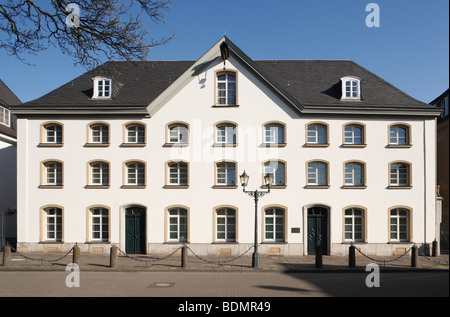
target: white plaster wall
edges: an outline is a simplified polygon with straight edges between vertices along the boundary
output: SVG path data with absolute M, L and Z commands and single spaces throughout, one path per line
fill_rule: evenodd
M 393 249 L 388 245 L 388 209 L 400 205 L 412 208 L 412 242 L 430 242 L 434 239 L 435 182 L 435 120 L 426 120 L 355 117 L 349 118 L 299 116 L 232 59 L 226 63 L 227 69 L 238 69 L 238 107 L 228 108 L 212 107 L 214 101 L 215 71 L 223 68 L 223 63 L 216 63 L 193 80 L 159 110 L 152 118 L 82 117 L 51 117 L 52 121 L 64 123 L 64 146 L 60 148 L 38 148 L 40 126 L 49 118 L 18 119 L 19 149 L 18 167 L 19 225 L 18 240 L 24 248 L 39 249 L 39 211 L 42 206 L 52 204 L 64 206 L 64 241 L 69 249 L 76 242 L 80 243 L 86 241 L 86 207 L 102 204 L 111 208 L 111 242 L 125 249 L 124 218 L 124 207 L 134 204 L 147 206 L 147 252 L 166 252 L 175 247 L 165 243 L 166 220 L 165 211 L 168 206 L 181 205 L 189 208 L 189 241 L 201 253 L 216 252 L 220 248 L 231 248 L 234 253 L 245 251 L 254 241 L 254 203 L 252 198 L 242 192 L 242 187 L 235 189 L 214 189 L 214 162 L 225 159 L 237 161 L 238 176 L 245 170 L 250 177 L 248 189 L 253 190 L 262 186 L 262 162 L 268 159 L 280 159 L 286 161 L 286 189 L 274 189 L 259 201 L 259 242 L 263 237 L 262 209 L 270 205 L 281 205 L 287 208 L 285 227 L 287 244 L 274 244 L 262 245 L 261 252 L 270 252 L 270 248 L 280 248 L 280 252 L 288 254 L 305 254 L 306 206 L 317 204 L 330 206 L 330 229 L 329 236 L 331 252 L 345 253 L 346 245 L 342 245 L 343 207 L 357 205 L 367 208 L 367 249 L 374 253 L 378 244 L 382 254 L 391 253 Z M 241 245 L 225 245 L 213 246 L 213 208 L 225 204 L 237 207 L 238 241 Z M 48 159 L 64 160 L 64 189 L 39 189 L 39 163 Z M 122 163 L 132 158 L 147 161 L 147 185 L 145 189 L 122 189 Z M 111 185 L 109 189 L 84 189 L 87 182 L 86 163 L 95 159 L 104 159 L 111 163 Z M 165 189 L 165 163 L 173 159 L 183 159 L 189 162 L 189 189 Z M 312 159 L 327 160 L 330 165 L 330 189 L 306 189 L 306 162 Z M 412 164 L 412 188 L 400 190 L 387 189 L 389 173 L 388 163 L 395 160 L 405 160 Z M 342 189 L 344 178 L 344 162 L 351 159 L 366 162 L 367 189 Z M 123 138 L 123 123 L 140 119 L 147 125 L 147 145 L 142 148 L 120 148 Z M 214 148 L 213 125 L 222 120 L 232 121 L 238 124 L 238 146 L 231 148 Z M 98 119 L 110 123 L 110 146 L 106 148 L 85 148 L 87 124 Z M 286 123 L 287 147 L 270 149 L 261 146 L 263 138 L 262 124 L 269 121 L 280 121 Z M 305 125 L 312 121 L 323 121 L 329 125 L 330 146 L 326 148 L 305 147 Z M 190 142 L 187 148 L 164 147 L 167 123 L 181 121 L 190 124 Z M 411 126 L 413 147 L 409 148 L 388 148 L 388 125 L 394 122 L 404 122 Z M 366 148 L 342 148 L 343 123 L 362 122 L 366 127 Z M 291 233 L 292 226 L 301 228 L 301 233 Z M 424 128 L 427 138 L 424 143 Z

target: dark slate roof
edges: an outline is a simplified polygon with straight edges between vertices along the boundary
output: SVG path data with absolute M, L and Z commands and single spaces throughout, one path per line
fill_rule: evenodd
M 145 107 L 167 88 L 184 72 L 195 62 L 191 61 L 178 61 L 174 62 L 168 61 L 124 62 L 108 62 L 93 70 L 89 71 L 49 93 L 35 100 L 25 103 L 20 107 L 56 108 L 65 107 L 69 108 L 96 107 Z M 104 76 L 113 79 L 114 92 L 112 99 L 91 99 L 93 92 L 93 78 L 97 76 Z
M 299 112 L 309 109 L 327 108 L 332 109 L 346 108 L 373 109 L 428 110 L 433 109 L 430 105 L 416 100 L 369 71 L 354 62 L 347 60 L 273 60 L 253 61 L 235 46 L 230 46 L 244 63 L 263 79 L 283 97 L 290 101 Z M 88 72 L 44 96 L 24 104 L 18 109 L 34 108 L 47 109 L 92 109 L 137 108 L 144 109 L 178 78 L 193 65 L 196 61 L 148 61 L 131 63 L 127 62 L 107 62 L 98 68 Z M 361 79 L 362 101 L 341 101 L 341 85 L 340 78 L 345 76 L 355 76 Z M 92 77 L 104 75 L 113 79 L 113 85 L 117 88 L 112 99 L 100 100 L 91 98 L 93 90 Z
M 13 105 L 21 104 L 21 102 L 17 96 L 10 90 L 4 82 L 0 78 L 0 106 L 4 107 L 8 109 Z M 16 123 L 17 119 L 15 115 L 11 114 L 10 118 L 11 122 L 10 127 L 0 124 L 0 134 L 2 134 L 11 137 L 16 138 Z
M 303 106 L 325 106 L 329 105 L 333 106 L 348 105 L 388 107 L 393 106 L 415 106 L 426 107 L 426 104 L 411 97 L 384 80 L 352 61 L 348 60 L 275 60 L 271 61 L 254 61 L 258 66 L 278 83 L 290 94 L 301 102 Z M 361 78 L 361 87 L 362 101 L 356 101 L 353 100 L 349 101 L 340 100 L 341 96 L 341 80 L 339 79 L 346 76 L 355 76 Z

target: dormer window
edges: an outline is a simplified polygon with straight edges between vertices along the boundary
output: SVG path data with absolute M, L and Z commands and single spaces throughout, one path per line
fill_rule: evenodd
M 112 80 L 108 78 L 100 77 L 95 77 L 94 80 L 94 89 L 93 98 L 97 98 L 110 99 L 112 96 Z
M 361 98 L 361 92 L 360 79 L 356 77 L 350 76 L 349 77 L 345 77 L 341 78 L 342 86 L 342 93 L 341 100 L 360 100 Z
M 10 111 L 4 107 L 0 106 L 0 124 L 1 124 L 5 125 L 9 127 L 10 125 Z

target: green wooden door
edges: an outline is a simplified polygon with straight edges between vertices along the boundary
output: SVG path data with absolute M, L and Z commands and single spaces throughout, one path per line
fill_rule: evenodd
M 328 230 L 327 221 L 327 209 L 322 207 L 313 207 L 308 209 L 307 224 L 308 228 L 307 229 L 308 236 L 307 247 L 308 254 L 315 254 L 317 245 L 320 245 L 322 250 L 322 254 L 326 254 L 327 250 L 328 238 L 327 234 Z
M 126 245 L 125 248 L 127 254 L 145 254 L 145 238 L 146 234 L 145 221 L 145 209 L 140 207 L 132 207 L 126 209 L 125 214 Z

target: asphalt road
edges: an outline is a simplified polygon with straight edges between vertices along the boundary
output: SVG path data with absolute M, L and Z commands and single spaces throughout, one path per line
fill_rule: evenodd
M 251 272 L 247 273 L 207 272 L 83 272 L 69 271 L 67 272 L 0 272 L 0 297 L 151 297 L 156 298 L 167 297 L 180 299 L 198 297 L 213 297 L 222 299 L 231 298 L 266 298 L 269 302 L 271 298 L 326 297 L 370 297 L 374 296 L 401 297 L 419 296 L 424 297 L 449 297 L 449 272 L 405 272 L 395 273 L 381 272 L 379 276 L 379 288 L 376 284 L 377 279 L 369 273 L 289 273 Z M 375 284 L 372 288 L 366 285 L 366 279 L 369 283 Z

